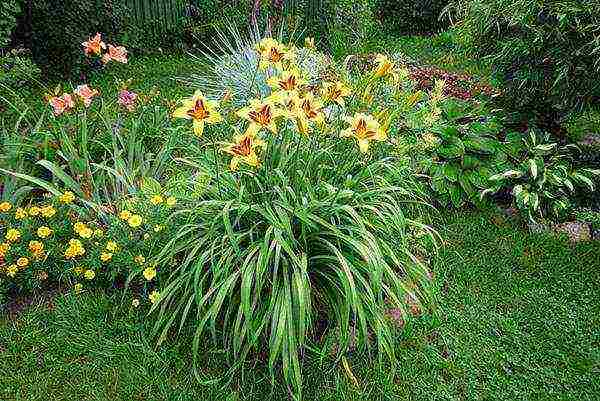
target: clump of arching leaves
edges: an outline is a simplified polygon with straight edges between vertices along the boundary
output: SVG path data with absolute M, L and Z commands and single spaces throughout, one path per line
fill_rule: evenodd
M 280 370 L 293 395 L 301 397 L 301 359 L 308 346 L 326 346 L 315 341 L 316 321 L 326 321 L 326 334 L 341 358 L 354 342 L 361 348 L 377 347 L 380 356 L 394 357 L 394 325 L 385 312 L 392 308 L 405 312 L 408 300 L 427 305 L 430 294 L 427 268 L 413 252 L 415 233 L 433 234 L 417 219 L 425 197 L 405 158 L 398 154 L 390 139 L 398 118 L 392 102 L 403 102 L 402 85 L 408 74 L 381 55 L 372 70 L 357 77 L 330 63 L 321 69 L 326 73 L 317 77 L 303 67 L 326 59 L 310 45 L 301 49 L 270 37 L 251 43 L 242 41 L 232 44 L 225 56 L 213 58 L 213 76 L 195 80 L 202 86 L 189 99 L 183 100 L 173 114 L 175 118 L 191 121 L 198 139 L 190 145 L 188 156 L 177 161 L 193 168 L 196 175 L 206 177 L 202 190 L 190 187 L 187 198 L 182 198 L 176 219 L 187 221 L 164 247 L 157 259 L 179 261 L 153 307 L 158 313 L 156 329 L 163 340 L 174 327 L 194 326 L 193 355 L 199 353 L 205 334 L 211 334 L 215 343 L 229 350 L 236 369 L 249 354 L 267 348 L 270 371 Z

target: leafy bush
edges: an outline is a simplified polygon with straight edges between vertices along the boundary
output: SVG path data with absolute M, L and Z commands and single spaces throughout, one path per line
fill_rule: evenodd
M 447 26 L 440 18 L 441 11 L 448 5 L 448 0 L 415 0 L 407 1 L 385 0 L 376 0 L 376 16 L 381 22 L 385 32 L 398 35 L 417 34 L 424 34 L 433 33 Z
M 550 141 L 549 133 L 542 134 L 532 130 L 519 142 L 519 134 L 514 134 L 514 140 L 512 149 L 513 155 L 518 161 L 516 169 L 511 169 L 489 178 L 491 188 L 486 189 L 485 193 L 496 193 L 503 189 L 509 189 L 514 197 L 517 208 L 533 222 L 547 217 L 562 218 L 572 209 L 572 200 L 578 187 L 584 187 L 593 192 L 595 187 L 592 178 L 600 175 L 600 170 L 585 168 L 575 168 L 573 162 L 573 152 L 578 150 L 574 145 L 560 146 L 556 143 Z
M 377 44 L 379 24 L 374 15 L 374 7 L 373 0 L 362 0 L 358 1 L 346 0 L 335 0 L 333 3 L 333 11 L 329 25 L 328 47 L 336 58 L 340 58 L 350 53 L 363 53 L 369 51 Z
M 21 12 L 20 0 L 4 0 L 0 5 L 0 53 L 3 48 L 7 47 L 10 41 L 12 32 L 13 32 L 16 26 L 16 19 L 17 15 Z
M 462 20 L 459 26 L 462 37 L 476 57 L 487 57 L 501 80 L 506 83 L 507 103 L 516 108 L 526 106 L 547 115 L 549 105 L 561 110 L 592 103 L 600 98 L 600 82 L 595 78 L 600 71 L 598 59 L 600 44 L 597 33 L 600 28 L 600 0 L 583 1 L 573 0 L 560 1 L 508 0 L 476 0 L 453 2 L 454 9 L 458 11 L 458 18 Z

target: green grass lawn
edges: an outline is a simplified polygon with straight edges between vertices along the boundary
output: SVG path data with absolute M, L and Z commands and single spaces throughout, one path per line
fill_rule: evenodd
M 593 400 L 600 398 L 600 256 L 598 242 L 571 246 L 563 239 L 544 234 L 530 234 L 487 213 L 460 214 L 438 219 L 445 245 L 432 260 L 440 291 L 436 312 L 409 324 L 399 333 L 398 359 L 395 376 L 389 368 L 379 370 L 376 363 L 360 355 L 351 355 L 349 361 L 360 386 L 354 386 L 343 368 L 328 359 L 310 358 L 304 362 L 305 400 Z M 152 318 L 119 303 L 118 295 L 90 294 L 77 295 L 68 294 L 29 309 L 14 319 L 0 318 L 0 400 L 287 400 L 287 391 L 280 386 L 271 389 L 270 378 L 262 364 L 248 365 L 243 374 L 235 375 L 231 382 L 199 383 L 192 374 L 189 336 L 172 337 L 166 345 L 156 348 L 150 335 Z M 230 378 L 221 352 L 206 349 L 201 371 L 204 380 Z

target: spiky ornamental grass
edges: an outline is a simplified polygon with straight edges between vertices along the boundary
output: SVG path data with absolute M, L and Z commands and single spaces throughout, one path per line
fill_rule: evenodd
M 194 356 L 198 354 L 207 333 L 226 350 L 237 368 L 250 353 L 268 349 L 268 361 L 272 374 L 280 367 L 285 380 L 297 397 L 301 397 L 301 357 L 315 332 L 315 322 L 326 319 L 328 333 L 335 343 L 340 356 L 354 343 L 363 348 L 377 347 L 380 356 L 394 357 L 394 327 L 385 315 L 389 308 L 405 309 L 407 296 L 425 303 L 429 298 L 427 270 L 410 251 L 409 241 L 413 232 L 429 229 L 409 217 L 422 206 L 420 189 L 408 167 L 394 159 L 380 156 L 389 153 L 389 149 L 367 158 L 359 154 L 353 143 L 319 133 L 305 137 L 290 129 L 285 129 L 276 137 L 269 135 L 262 165 L 256 170 L 228 171 L 224 162 L 216 162 L 210 150 L 197 149 L 200 158 L 186 161 L 211 179 L 203 194 L 188 198 L 181 217 L 188 221 L 166 245 L 158 259 L 176 259 L 178 263 L 154 308 L 158 310 L 156 329 L 163 340 L 172 328 L 182 328 L 187 322 L 196 328 L 193 344 Z

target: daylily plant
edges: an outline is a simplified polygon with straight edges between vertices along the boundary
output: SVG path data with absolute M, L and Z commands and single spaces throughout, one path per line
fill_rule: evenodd
M 352 117 L 347 116 L 343 119 L 351 125 L 340 133 L 340 137 L 352 137 L 357 140 L 359 148 L 362 153 L 368 152 L 370 141 L 384 141 L 387 137 L 385 130 L 381 127 L 379 123 L 372 115 L 363 113 L 357 113 Z
M 230 163 L 230 167 L 233 171 L 237 170 L 240 163 L 244 163 L 252 167 L 259 167 L 260 161 L 256 152 L 256 148 L 265 148 L 265 142 L 257 137 L 255 133 L 251 131 L 247 131 L 244 135 L 236 135 L 234 138 L 234 143 L 230 143 L 221 150 L 233 156 Z

